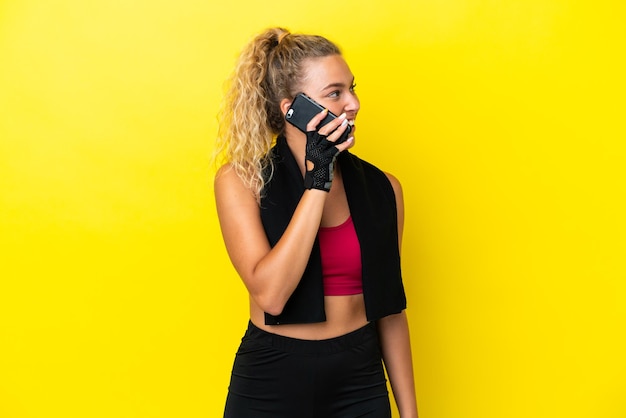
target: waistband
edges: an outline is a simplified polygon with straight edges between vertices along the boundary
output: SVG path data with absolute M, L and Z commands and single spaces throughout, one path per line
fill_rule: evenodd
M 305 354 L 327 354 L 340 352 L 365 343 L 372 342 L 378 345 L 378 333 L 374 322 L 371 322 L 360 328 L 344 335 L 328 339 L 318 340 L 306 340 L 283 336 L 271 333 L 259 328 L 249 321 L 247 330 L 244 336 L 256 342 L 282 351 Z

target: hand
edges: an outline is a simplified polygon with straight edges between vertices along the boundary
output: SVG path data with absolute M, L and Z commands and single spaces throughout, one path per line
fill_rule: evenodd
M 334 163 L 338 154 L 350 146 L 353 138 L 351 137 L 341 144 L 335 144 L 347 127 L 347 122 L 345 113 L 340 116 L 336 119 L 322 127 L 318 132 L 316 129 L 317 125 L 323 120 L 329 110 L 326 109 L 317 115 L 307 124 L 305 164 L 306 170 L 304 180 L 304 185 L 306 189 L 316 189 L 328 192 L 331 188 L 334 168 Z

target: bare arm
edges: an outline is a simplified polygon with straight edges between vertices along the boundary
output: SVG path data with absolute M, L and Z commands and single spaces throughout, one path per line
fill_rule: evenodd
M 382 348 L 383 359 L 400 414 L 402 418 L 418 418 L 412 359 L 409 330 L 406 313 L 404 311 L 398 314 L 388 316 L 379 320 L 378 325 Z M 401 247 L 404 218 L 403 196 L 400 184 L 396 178 L 388 174 L 396 196 L 398 215 L 398 226 L 399 246 Z
M 225 166 L 218 173 L 215 180 L 215 192 L 217 211 L 225 244 L 232 262 L 256 304 L 266 312 L 275 315 L 280 314 L 286 302 L 298 284 L 308 261 L 320 222 L 327 193 L 319 190 L 306 190 L 303 195 L 285 232 L 274 248 L 270 247 L 261 222 L 259 206 L 251 192 L 230 167 Z
M 287 228 L 276 245 L 271 247 L 265 234 L 261 219 L 259 206 L 253 194 L 245 185 L 233 169 L 227 165 L 220 169 L 215 179 L 215 194 L 218 217 L 227 250 L 234 266 L 244 283 L 252 299 L 263 311 L 276 316 L 281 313 L 287 301 L 297 286 L 307 265 L 320 223 L 328 192 L 312 189 L 305 191 L 299 202 Z M 345 115 L 320 128 L 320 134 L 328 135 L 328 141 L 336 141 L 346 128 Z M 312 132 L 326 115 L 327 109 L 312 118 L 306 128 Z M 347 142 L 337 145 L 338 150 L 343 152 L 351 143 Z M 304 161 L 304 155 L 299 158 Z
M 381 342 L 384 362 L 401 418 L 418 418 L 415 390 L 411 349 L 407 317 L 404 311 L 400 313 L 383 318 L 378 321 L 378 326 Z

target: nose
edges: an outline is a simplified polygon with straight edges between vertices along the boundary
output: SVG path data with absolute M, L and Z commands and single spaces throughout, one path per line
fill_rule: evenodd
M 348 116 L 350 118 L 354 118 L 354 117 L 360 108 L 360 102 L 356 94 L 357 93 L 352 92 L 352 93 L 345 96 L 346 100 L 344 104 L 344 111 Z

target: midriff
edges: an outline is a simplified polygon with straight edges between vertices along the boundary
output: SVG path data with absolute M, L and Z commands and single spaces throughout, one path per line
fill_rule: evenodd
M 272 333 L 293 338 L 309 340 L 319 340 L 332 338 L 347 334 L 364 326 L 368 323 L 365 312 L 363 294 L 356 295 L 336 296 L 328 296 L 324 297 L 326 316 L 327 321 L 318 323 L 304 324 L 265 325 L 264 312 L 251 300 L 250 305 L 251 321 L 258 327 Z

